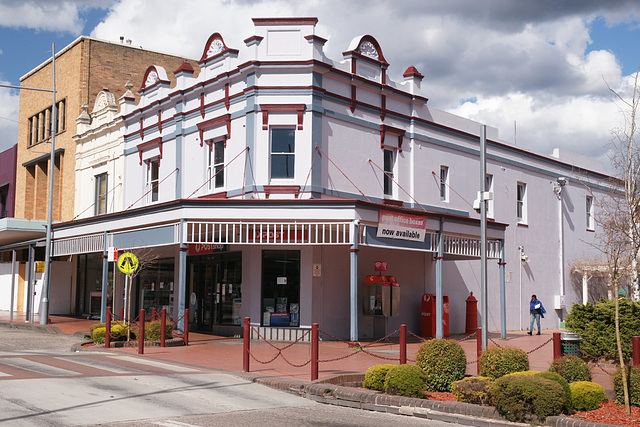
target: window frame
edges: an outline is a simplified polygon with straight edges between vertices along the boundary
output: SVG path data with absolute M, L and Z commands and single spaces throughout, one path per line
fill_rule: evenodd
M 395 189 L 394 183 L 395 173 L 395 168 L 397 156 L 397 150 L 386 147 L 383 150 L 383 168 L 384 172 L 383 177 L 383 192 L 384 196 L 394 197 Z
M 594 200 L 592 196 L 587 195 L 585 198 L 586 228 L 589 231 L 595 231 L 594 205 Z
M 485 183 L 485 191 L 492 193 L 495 198 L 495 193 L 493 192 L 494 184 L 494 176 L 491 174 L 486 174 Z M 486 212 L 488 217 L 494 219 L 494 200 L 492 199 L 487 201 L 487 208 Z
M 94 215 L 96 216 L 108 213 L 107 212 L 107 204 L 108 182 L 108 173 L 104 172 L 94 176 L 95 181 L 94 190 Z M 104 193 L 101 192 L 101 183 L 104 183 Z
M 439 190 L 440 200 L 443 202 L 449 202 L 449 167 L 445 165 L 440 165 L 439 184 Z
M 269 175 L 270 181 L 281 181 L 279 180 L 290 181 L 295 180 L 295 162 L 296 146 L 295 142 L 296 136 L 296 128 L 291 126 L 275 126 L 269 128 Z M 274 134 L 284 133 L 284 131 L 291 134 L 291 144 L 289 144 L 289 151 L 274 151 Z M 274 175 L 278 170 L 283 165 L 285 170 L 285 174 Z M 285 158 L 284 164 L 280 165 L 281 158 Z M 291 165 L 289 165 L 289 161 L 291 161 Z
M 516 216 L 519 224 L 527 224 L 527 187 L 526 183 L 522 182 L 517 182 L 516 195 Z
M 146 164 L 147 170 L 146 169 L 145 189 L 147 203 L 153 203 L 159 201 L 159 169 L 160 161 L 158 157 L 146 160 Z M 154 179 L 154 169 L 156 174 Z
M 208 150 L 207 157 L 207 185 L 208 191 L 213 191 L 225 188 L 225 173 L 224 169 L 225 165 L 225 158 L 226 144 L 224 140 L 209 140 L 206 149 Z M 219 162 L 216 158 L 217 150 L 221 150 L 223 156 Z

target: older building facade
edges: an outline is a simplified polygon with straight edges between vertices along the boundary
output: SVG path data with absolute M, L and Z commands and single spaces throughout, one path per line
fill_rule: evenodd
M 418 334 L 425 314 L 421 301 L 435 296 L 435 335 L 465 331 L 465 299 L 472 293 L 480 297 L 480 217 L 473 205 L 483 180 L 488 191 L 488 324 L 490 330 L 521 329 L 528 324 L 528 299 L 535 292 L 550 310 L 546 327 L 558 327 L 571 303 L 582 301 L 579 292 L 567 285 L 569 262 L 590 253 L 588 242 L 594 238 L 593 207 L 583 182 L 589 182 L 596 191 L 607 191 L 597 183 L 607 178 L 596 166 L 558 151 L 547 157 L 501 141 L 497 130 L 430 107 L 421 87 L 423 76 L 407 63 L 402 82 L 391 81 L 382 48 L 373 36 L 356 37 L 337 61 L 324 55 L 325 39 L 316 34 L 316 18 L 258 19 L 242 50 L 227 45 L 222 34 L 212 33 L 198 62 L 186 61 L 172 69 L 150 62 L 140 80 L 139 100 L 130 92 L 120 96 L 99 92 L 105 101 L 78 117 L 78 154 L 75 219 L 56 224 L 53 253 L 57 258 L 72 257 L 78 266 L 75 276 L 76 312 L 104 312 L 108 304 L 117 313 L 127 297 L 132 310 L 166 308 L 178 322 L 189 321 L 195 330 L 220 333 L 236 331 L 245 316 L 261 327 L 297 329 L 316 322 L 336 337 L 355 339 L 385 336 L 403 323 Z M 110 247 L 135 253 L 148 262 L 126 291 L 123 277 L 104 256 Z M 486 140 L 487 174 L 480 180 L 481 139 Z M 93 159 L 105 159 L 99 170 L 90 168 Z M 99 280 L 102 286 L 88 290 L 86 282 Z M 86 186 L 91 174 L 97 181 Z

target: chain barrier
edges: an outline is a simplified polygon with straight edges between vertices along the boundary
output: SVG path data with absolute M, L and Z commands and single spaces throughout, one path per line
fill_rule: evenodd
M 606 370 L 599 362 L 603 359 L 610 359 L 617 353 L 617 349 L 607 354 L 599 356 L 594 356 L 589 354 L 583 350 L 579 347 L 566 340 L 562 341 L 575 350 L 576 350 L 584 357 L 588 359 L 588 363 L 592 363 L 594 367 L 599 368 L 604 374 L 610 375 L 611 373 Z M 632 345 L 632 342 L 630 342 L 621 347 L 623 351 L 628 347 Z
M 538 346 L 527 352 L 525 353 L 528 355 L 538 350 L 548 344 L 552 342 L 553 340 L 553 338 L 549 338 L 547 341 Z
M 251 329 L 257 336 L 271 347 L 277 351 L 276 355 L 271 359 L 267 361 L 262 361 L 256 358 L 254 354 L 249 350 L 249 356 L 255 361 L 261 364 L 268 364 L 274 361 L 279 357 L 281 357 L 288 364 L 293 367 L 299 368 L 307 365 L 311 363 L 311 359 L 301 364 L 295 364 L 288 360 L 283 353 L 283 351 L 288 349 L 301 341 L 312 332 L 308 330 L 304 333 L 297 339 L 289 344 L 282 347 L 279 347 L 273 344 L 260 334 L 260 332 L 253 326 L 251 326 Z
M 471 339 L 477 336 L 477 331 L 478 330 L 474 331 L 474 332 L 459 340 L 457 341 L 462 342 L 463 342 Z

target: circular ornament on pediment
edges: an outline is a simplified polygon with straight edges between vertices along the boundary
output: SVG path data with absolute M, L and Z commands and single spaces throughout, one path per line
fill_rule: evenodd
M 377 49 L 372 42 L 368 41 L 363 41 L 360 45 L 358 51 L 358 52 L 364 56 L 377 60 L 379 60 L 379 55 Z
M 207 57 L 210 57 L 215 55 L 223 51 L 224 49 L 224 45 L 222 41 L 220 39 L 216 38 L 211 43 L 207 52 Z

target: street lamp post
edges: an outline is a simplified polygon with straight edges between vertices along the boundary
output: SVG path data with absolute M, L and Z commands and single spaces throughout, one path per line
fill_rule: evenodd
M 50 264 L 51 252 L 52 230 L 52 222 L 53 218 L 52 214 L 53 204 L 55 157 L 55 135 L 57 131 L 56 114 L 56 97 L 55 74 L 55 43 L 52 43 L 52 89 L 42 89 L 17 86 L 1 85 L 0 86 L 22 90 L 29 90 L 51 92 L 53 97 L 53 102 L 51 116 L 51 141 L 49 173 L 49 186 L 48 211 L 46 229 L 45 268 L 43 275 L 42 301 L 40 311 L 40 324 L 45 326 L 48 322 L 50 290 Z M 31 307 L 32 312 L 34 307 Z

